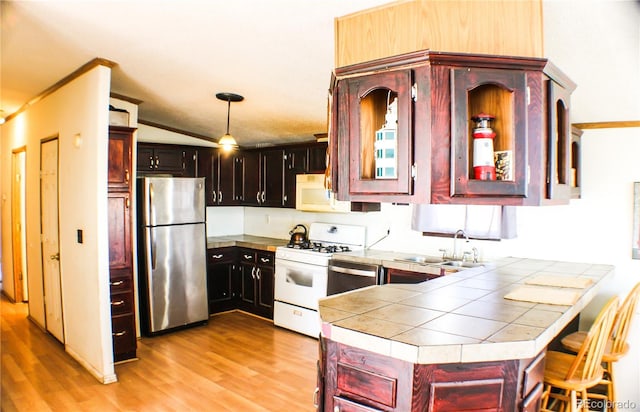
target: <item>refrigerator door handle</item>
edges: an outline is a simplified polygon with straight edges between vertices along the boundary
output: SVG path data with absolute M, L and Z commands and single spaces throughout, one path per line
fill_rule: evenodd
M 157 262 L 156 261 L 157 256 L 156 251 L 156 246 L 155 237 L 153 231 L 154 230 L 149 230 L 149 236 L 150 240 L 149 245 L 149 250 L 151 265 L 152 270 L 155 270 Z
M 148 209 L 148 225 L 153 225 L 154 223 L 153 214 L 154 216 L 154 194 L 153 183 L 149 182 L 148 189 L 149 192 L 147 201 Z

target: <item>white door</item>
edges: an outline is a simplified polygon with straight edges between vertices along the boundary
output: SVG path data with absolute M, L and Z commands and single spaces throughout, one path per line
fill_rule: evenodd
M 45 313 L 46 330 L 64 344 L 62 300 L 61 286 L 58 223 L 58 138 L 41 143 L 41 209 L 42 253 Z

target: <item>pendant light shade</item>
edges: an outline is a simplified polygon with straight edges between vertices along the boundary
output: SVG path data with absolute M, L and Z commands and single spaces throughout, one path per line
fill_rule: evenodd
M 230 106 L 230 102 L 238 102 L 244 100 L 243 96 L 236 94 L 223 92 L 225 93 L 217 93 L 216 96 L 219 100 L 227 101 L 228 104 L 227 121 L 226 133 L 219 139 L 218 144 L 220 146 L 227 151 L 231 150 L 237 147 L 237 143 L 235 139 L 229 132 Z

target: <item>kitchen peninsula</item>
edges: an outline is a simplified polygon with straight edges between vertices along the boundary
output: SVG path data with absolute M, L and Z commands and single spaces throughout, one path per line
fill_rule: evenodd
M 319 302 L 322 327 L 318 401 L 322 410 L 358 411 L 371 410 L 398 411 L 504 410 L 533 411 L 539 408 L 546 348 L 595 296 L 606 278 L 613 273 L 613 266 L 516 258 L 504 258 L 485 266 L 464 270 L 418 284 L 389 284 L 367 288 L 325 298 Z M 362 253 L 353 260 L 363 261 Z

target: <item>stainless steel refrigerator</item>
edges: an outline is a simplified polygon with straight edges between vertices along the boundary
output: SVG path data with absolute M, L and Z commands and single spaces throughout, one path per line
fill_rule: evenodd
M 139 288 L 141 327 L 143 333 L 150 335 L 170 329 L 187 325 L 206 322 L 208 318 L 208 305 L 206 281 L 206 235 L 204 189 L 204 178 L 148 177 L 138 179 L 138 226 L 140 231 L 138 236 Z

